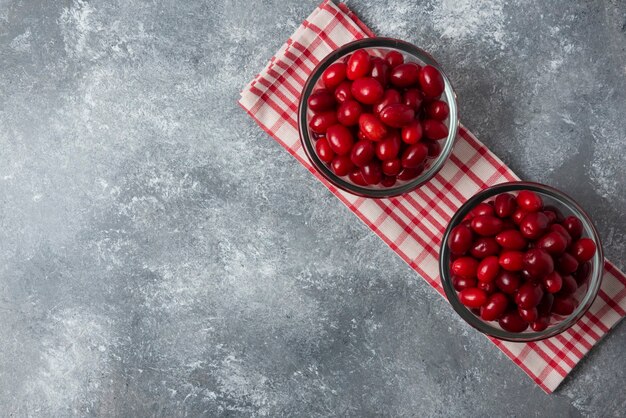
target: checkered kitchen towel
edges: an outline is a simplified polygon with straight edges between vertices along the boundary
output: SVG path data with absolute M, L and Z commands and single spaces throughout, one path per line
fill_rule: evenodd
M 438 274 L 438 253 L 440 240 L 449 220 L 460 205 L 480 190 L 498 183 L 517 180 L 517 176 L 467 130 L 461 126 L 453 154 L 441 171 L 428 183 L 414 192 L 398 197 L 380 200 L 362 198 L 345 193 L 327 182 L 314 170 L 301 147 L 297 123 L 297 109 L 301 91 L 308 76 L 319 62 L 332 51 L 349 42 L 374 35 L 344 4 L 338 6 L 326 0 L 310 15 L 280 49 L 258 76 L 245 87 L 241 94 L 240 104 L 257 123 L 323 183 L 426 281 L 442 295 L 443 291 Z M 573 327 L 560 335 L 540 342 L 528 343 L 513 343 L 490 339 L 546 392 L 551 393 L 583 357 L 626 313 L 626 276 L 607 261 L 601 290 L 597 299 L 587 314 Z

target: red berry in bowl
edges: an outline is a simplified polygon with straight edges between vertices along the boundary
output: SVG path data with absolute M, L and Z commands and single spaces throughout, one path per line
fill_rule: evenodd
M 517 311 L 509 311 L 500 318 L 498 322 L 499 324 L 504 330 L 515 333 L 520 333 L 524 331 L 528 328 L 528 323 L 522 319 Z
M 458 276 L 470 279 L 475 278 L 477 273 L 478 263 L 474 258 L 470 257 L 460 257 L 453 262 L 451 267 L 452 273 Z
M 322 75 L 322 80 L 324 84 L 327 88 L 331 90 L 338 86 L 341 82 L 345 80 L 346 76 L 346 71 L 347 67 L 345 63 L 341 62 L 337 62 L 332 64 L 326 69 Z
M 382 162 L 382 170 L 385 175 L 390 176 L 397 176 L 400 172 L 402 168 L 400 160 L 396 158 L 391 160 L 386 160 Z
M 422 125 L 420 121 L 414 120 L 407 125 L 403 127 L 401 133 L 401 137 L 404 142 L 408 144 L 414 144 L 418 142 L 422 139 L 423 133 Z
M 367 75 L 370 70 L 371 66 L 370 56 L 365 50 L 361 49 L 354 52 L 350 57 L 347 64 L 346 73 L 347 78 L 351 80 L 356 80 L 363 77 Z
M 383 178 L 381 181 L 381 185 L 384 187 L 390 187 L 394 185 L 397 181 L 396 177 L 394 176 L 383 176 Z
M 484 215 L 486 216 L 490 216 L 494 215 L 494 210 L 493 206 L 487 203 L 483 202 L 482 202 L 478 204 L 469 212 L 472 214 L 472 218 L 475 217 Z
M 462 255 L 466 254 L 472 244 L 473 236 L 472 230 L 465 225 L 461 224 L 453 228 L 450 233 L 448 239 L 448 247 L 453 255 Z
M 525 321 L 529 323 L 536 321 L 539 317 L 538 311 L 536 307 L 531 307 L 533 308 L 526 309 L 519 307 L 518 312 L 521 318 Z
M 502 220 L 494 216 L 488 215 L 480 215 L 473 218 L 471 222 L 472 228 L 478 235 L 485 236 L 494 236 L 499 233 L 502 229 Z
M 335 154 L 325 137 L 321 137 L 316 143 L 316 152 L 318 156 L 323 162 L 330 163 L 335 156 Z
M 375 115 L 367 113 L 362 113 L 359 119 L 359 126 L 365 137 L 373 141 L 379 141 L 383 139 L 388 135 L 388 131 L 384 124 L 378 119 Z
M 519 287 L 521 283 L 521 279 L 517 273 L 511 272 L 505 270 L 501 270 L 496 278 L 495 282 L 497 287 L 503 292 L 507 294 L 513 294 Z
M 544 250 L 535 248 L 536 249 L 531 249 L 526 252 L 523 258 L 523 269 L 527 272 L 531 278 L 538 279 L 550 273 L 554 270 L 554 263 L 552 258 L 549 253 Z
M 384 161 L 389 160 L 396 159 L 401 148 L 402 143 L 398 134 L 393 134 L 385 139 L 376 143 L 376 155 L 380 161 Z
M 543 202 L 541 197 L 535 192 L 526 190 L 523 190 L 518 193 L 516 200 L 520 208 L 528 212 L 535 212 L 540 210 L 543 206 Z
M 405 181 L 411 180 L 417 177 L 422 173 L 424 169 L 423 165 L 420 166 L 415 168 L 402 168 L 400 172 L 398 173 L 397 178 L 398 180 Z
M 548 321 L 549 320 L 545 317 L 539 317 L 538 319 L 530 324 L 531 329 L 536 332 L 540 332 L 546 330 L 549 324 Z
M 407 125 L 414 120 L 415 113 L 413 109 L 405 104 L 398 103 L 396 104 L 392 104 L 386 107 L 381 111 L 379 116 L 382 122 L 389 126 L 397 128 L 401 128 Z
M 518 289 L 515 295 L 515 302 L 520 308 L 527 309 L 533 308 L 537 306 L 540 302 L 543 296 L 543 292 L 542 287 L 538 285 L 530 282 L 526 282 Z
M 439 100 L 435 100 L 427 105 L 425 111 L 427 118 L 443 121 L 448 117 L 449 113 L 449 107 L 447 103 L 443 101 Z
M 335 104 L 334 96 L 330 91 L 325 89 L 322 89 L 317 91 L 310 95 L 307 102 L 308 106 L 312 111 L 317 112 L 329 110 L 334 108 Z
M 385 56 L 385 60 L 392 69 L 404 63 L 404 59 L 402 54 L 400 52 L 396 51 L 389 51 Z
M 379 183 L 382 179 L 382 170 L 379 162 L 370 162 L 365 165 L 361 167 L 361 171 L 363 178 L 368 185 L 375 185 Z
M 402 155 L 401 162 L 403 167 L 408 168 L 414 168 L 418 167 L 423 163 L 427 156 L 428 152 L 428 147 L 423 143 L 415 143 L 417 144 L 410 145 L 406 148 Z
M 354 142 L 352 134 L 348 128 L 340 124 L 336 124 L 329 127 L 327 131 L 327 139 L 331 148 L 335 153 L 339 155 L 343 155 L 348 154 L 351 150 Z
M 479 281 L 484 282 L 493 282 L 499 274 L 500 270 L 499 260 L 497 256 L 493 255 L 485 258 L 479 263 L 477 271 L 477 277 Z
M 441 146 L 439 142 L 437 141 L 425 141 L 428 147 L 428 157 L 431 158 L 436 158 L 441 152 Z
M 568 295 L 575 293 L 578 288 L 578 286 L 576 280 L 570 275 L 564 275 L 566 276 L 562 276 L 562 287 L 558 293 L 559 296 Z
M 416 83 L 418 79 L 421 68 L 418 64 L 411 62 L 398 65 L 392 71 L 390 77 L 390 81 L 392 85 L 399 87 L 408 87 Z
M 479 308 L 486 303 L 488 298 L 487 293 L 483 290 L 476 288 L 469 288 L 464 290 L 459 293 L 459 301 L 464 305 L 470 308 Z
M 334 96 L 336 101 L 340 104 L 353 99 L 353 96 L 351 91 L 352 85 L 352 81 L 342 81 L 336 88 L 334 92 Z
M 374 105 L 373 109 L 375 114 L 379 115 L 383 109 L 390 105 L 395 104 L 399 104 L 402 100 L 402 96 L 397 90 L 393 89 L 388 89 L 384 91 L 383 98 L 379 102 Z
M 557 270 L 562 274 L 566 275 L 574 273 L 578 268 L 579 264 L 575 257 L 568 253 L 563 253 L 556 261 Z
M 524 258 L 525 254 L 519 251 L 505 251 L 500 254 L 499 261 L 500 266 L 505 270 L 514 272 L 523 270 L 524 264 Z
M 350 152 L 350 158 L 354 165 L 361 167 L 368 163 L 373 159 L 375 154 L 374 143 L 368 140 L 360 140 L 353 146 Z
M 517 204 L 514 196 L 508 193 L 502 193 L 495 198 L 494 203 L 494 207 L 495 213 L 498 217 L 503 218 L 511 217 L 517 208 Z
M 583 226 L 581 221 L 577 217 L 573 216 L 568 216 L 562 223 L 563 227 L 567 230 L 570 236 L 573 240 L 577 240 L 582 236 L 583 230 Z
M 552 307 L 552 312 L 558 315 L 567 316 L 573 313 L 577 305 L 577 303 L 573 298 L 569 297 L 555 297 Z
M 489 321 L 493 321 L 499 319 L 505 312 L 508 306 L 509 302 L 508 298 L 502 293 L 495 293 L 490 295 L 485 305 L 481 307 L 480 315 L 483 320 Z
M 366 186 L 367 184 L 363 178 L 361 171 L 359 168 L 355 168 L 357 169 L 352 170 L 349 175 L 349 179 L 354 183 L 360 186 Z
M 315 133 L 321 134 L 325 134 L 330 126 L 335 125 L 337 122 L 336 111 L 327 111 L 316 114 L 310 119 L 309 124 L 310 129 Z
M 497 234 L 495 238 L 497 243 L 503 248 L 509 250 L 524 250 L 527 246 L 528 242 L 526 240 L 519 230 L 515 229 L 509 229 L 501 232 Z
M 384 93 L 383 87 L 376 79 L 369 77 L 362 77 L 364 78 L 359 78 L 353 81 L 351 88 L 351 92 L 353 97 L 360 102 L 367 105 L 372 105 L 382 100 Z
M 354 166 L 348 155 L 338 155 L 332 160 L 331 164 L 331 168 L 334 173 L 339 176 L 343 176 L 347 175 L 351 172 Z
M 422 121 L 425 136 L 430 139 L 437 140 L 446 138 L 448 135 L 448 127 L 442 122 L 438 120 L 432 119 L 427 119 Z
M 496 255 L 500 252 L 500 247 L 497 243 L 493 237 L 482 237 L 474 241 L 470 249 L 470 253 L 474 258 L 479 259 L 483 259 L 489 256 Z
M 542 282 L 544 288 L 547 292 L 552 293 L 556 293 L 560 291 L 563 285 L 563 279 L 559 273 L 554 271 L 543 277 Z
M 423 92 L 426 97 L 431 99 L 439 97 L 443 93 L 444 89 L 444 81 L 441 75 L 438 70 L 434 67 L 430 65 L 425 65 L 420 71 L 418 77 L 419 84 Z
M 549 227 L 549 223 L 548 219 L 544 213 L 540 212 L 533 212 L 526 214 L 519 225 L 520 231 L 525 238 L 530 239 L 536 239 L 540 237 L 545 234 Z
M 541 237 L 537 243 L 537 247 L 545 250 L 549 253 L 553 255 L 557 255 L 562 254 L 565 250 L 567 246 L 567 241 L 565 237 L 558 232 L 552 231 Z
M 369 75 L 373 78 L 377 80 L 383 87 L 387 86 L 389 81 L 389 77 L 390 73 L 389 66 L 382 58 L 375 57 L 371 59 L 371 69 Z
M 408 89 L 404 92 L 403 99 L 403 103 L 418 112 L 421 107 L 423 102 L 423 95 L 421 91 L 417 89 L 413 88 L 414 89 Z
M 572 241 L 572 239 L 567 230 L 560 224 L 552 224 L 550 227 L 550 231 L 556 232 L 563 236 L 565 238 L 566 242 L 566 248 L 570 246 Z
M 455 290 L 459 292 L 464 290 L 468 288 L 471 288 L 476 287 L 477 283 L 476 279 L 472 278 L 471 279 L 465 278 L 458 276 L 452 276 L 452 283 Z
M 347 100 L 338 107 L 337 114 L 337 118 L 338 122 L 345 126 L 351 126 L 358 125 L 359 119 L 363 109 L 361 104 L 354 100 Z
M 594 255 L 596 251 L 596 247 L 595 243 L 592 239 L 588 238 L 581 238 L 572 245 L 571 251 L 572 255 L 576 258 L 579 263 L 583 263 L 589 261 Z

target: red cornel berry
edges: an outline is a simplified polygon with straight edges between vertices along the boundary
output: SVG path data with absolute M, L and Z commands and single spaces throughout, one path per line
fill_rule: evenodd
M 359 186 L 378 186 L 384 188 L 394 187 L 397 183 L 411 181 L 432 166 L 432 161 L 440 156 L 449 132 L 450 103 L 444 93 L 445 81 L 438 69 L 430 65 L 422 66 L 399 51 L 391 50 L 383 56 L 372 54 L 366 49 L 360 49 L 332 64 L 322 73 L 320 82 L 307 99 L 308 125 L 315 142 L 315 151 L 321 162 L 328 165 L 332 172 Z
M 520 333 L 530 329 L 536 332 L 541 332 L 558 323 L 576 310 L 584 294 L 597 250 L 597 243 L 591 238 L 584 235 L 585 229 L 581 220 L 572 215 L 564 217 L 560 209 L 554 206 L 544 206 L 542 195 L 533 191 L 523 190 L 516 193 L 503 193 L 490 200 L 476 204 L 462 221 L 449 232 L 447 245 L 452 256 L 449 267 L 452 275 L 452 285 L 458 293 L 458 300 L 465 306 L 484 321 L 495 321 L 504 330 L 513 333 Z

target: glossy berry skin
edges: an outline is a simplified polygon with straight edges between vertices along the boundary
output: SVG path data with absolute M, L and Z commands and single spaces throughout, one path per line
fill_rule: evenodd
M 326 163 L 330 163 L 334 159 L 335 155 L 326 138 L 322 136 L 316 143 L 316 152 L 318 156 L 322 161 Z
M 489 295 L 493 294 L 497 289 L 494 282 L 486 282 L 478 281 L 477 283 L 477 287 L 482 290 L 486 292 L 488 296 Z
M 322 89 L 317 91 L 310 95 L 307 102 L 309 109 L 315 112 L 330 110 L 334 107 L 335 103 L 334 97 L 330 90 Z
M 473 242 L 470 251 L 471 256 L 477 259 L 483 259 L 489 256 L 496 255 L 500 252 L 500 247 L 497 243 L 494 238 L 490 237 L 481 237 Z
M 415 112 L 412 108 L 406 105 L 401 103 L 392 104 L 384 108 L 380 113 L 379 117 L 383 123 L 391 127 L 400 128 L 406 126 L 414 120 Z
M 401 103 L 402 99 L 401 94 L 397 90 L 393 89 L 388 89 L 384 92 L 383 97 L 379 102 L 374 105 L 373 110 L 376 115 L 380 115 L 383 109 L 393 104 L 397 104 Z
M 562 225 L 568 232 L 570 236 L 573 240 L 577 240 L 581 237 L 583 230 L 583 225 L 581 221 L 577 217 L 573 216 L 567 216 L 563 222 Z
M 432 119 L 425 119 L 422 123 L 425 137 L 429 139 L 438 140 L 446 138 L 448 135 L 448 128 L 445 124 L 438 120 Z
M 514 196 L 508 193 L 502 193 L 495 198 L 494 203 L 494 207 L 495 213 L 498 217 L 503 218 L 509 217 L 514 213 L 517 208 L 517 204 L 516 200 Z
M 535 212 L 540 210 L 543 206 L 543 202 L 541 197 L 535 192 L 526 190 L 523 190 L 518 193 L 516 200 L 519 207 L 524 210 L 528 212 Z
M 414 120 L 404 127 L 402 128 L 401 137 L 402 141 L 407 144 L 414 144 L 418 142 L 422 139 L 423 135 L 423 130 L 421 122 L 417 120 Z
M 518 289 L 521 284 L 521 279 L 517 273 L 501 270 L 496 278 L 495 282 L 498 289 L 507 294 L 512 294 Z
M 444 81 L 439 71 L 434 67 L 430 65 L 426 65 L 420 70 L 418 77 L 419 84 L 424 94 L 427 98 L 433 99 L 439 97 L 443 93 L 444 87 Z
M 402 155 L 401 162 L 403 167 L 408 168 L 415 168 L 420 166 L 425 160 L 427 156 L 428 152 L 428 147 L 423 143 L 415 143 L 417 144 L 410 145 L 406 148 Z
M 342 103 L 339 107 L 337 111 L 337 118 L 338 122 L 345 126 L 351 126 L 358 125 L 360 115 L 362 114 L 363 109 L 361 104 L 354 100 L 347 100 L 346 102 Z
M 379 183 L 382 179 L 382 170 L 379 162 L 370 162 L 365 165 L 361 167 L 361 171 L 363 178 L 368 185 L 375 185 Z
M 497 256 L 493 255 L 485 258 L 479 263 L 477 271 L 477 279 L 482 282 L 493 282 L 499 274 L 500 270 L 499 260 Z
M 558 272 L 554 271 L 543 277 L 542 284 L 545 290 L 550 293 L 556 293 L 560 291 L 563 285 L 563 278 Z
M 391 160 L 386 160 L 382 162 L 382 170 L 385 175 L 390 176 L 397 176 L 400 172 L 402 168 L 400 160 L 396 158 Z
M 367 184 L 363 178 L 361 171 L 359 168 L 355 168 L 357 169 L 352 170 L 349 175 L 349 179 L 354 183 L 360 186 L 366 186 Z
M 496 320 L 500 318 L 505 312 L 508 306 L 509 302 L 507 296 L 500 292 L 490 295 L 485 305 L 481 307 L 480 315 L 483 320 L 490 321 Z
M 404 59 L 401 53 L 397 51 L 389 51 L 385 56 L 385 60 L 392 69 L 404 63 Z
M 577 305 L 576 301 L 570 297 L 555 297 L 552 307 L 552 312 L 558 315 L 567 316 L 571 314 L 575 309 Z
M 435 141 L 425 141 L 428 147 L 428 156 L 429 158 L 433 158 L 438 157 L 441 152 L 441 146 L 439 142 Z
M 389 65 L 381 58 L 376 57 L 371 60 L 371 69 L 369 75 L 376 80 L 384 87 L 388 85 L 390 72 Z
M 545 234 L 548 229 L 549 225 L 549 221 L 547 217 L 544 213 L 540 212 L 531 212 L 524 217 L 519 225 L 520 231 L 525 238 L 530 239 L 536 239 L 540 237 Z
M 379 160 L 384 161 L 389 160 L 396 159 L 400 150 L 402 144 L 399 135 L 395 134 L 390 136 L 383 140 L 376 143 L 376 155 Z
M 371 68 L 371 63 L 369 54 L 364 50 L 356 50 L 350 57 L 347 64 L 346 73 L 347 78 L 351 80 L 356 80 L 360 78 L 365 77 L 369 72 Z
M 478 204 L 470 211 L 471 216 L 472 214 L 472 219 L 473 217 L 482 216 L 493 216 L 494 214 L 494 210 L 493 206 L 487 203 L 483 202 L 482 202 Z
M 524 237 L 519 230 L 515 229 L 508 229 L 510 230 L 505 230 L 497 234 L 495 238 L 497 242 L 502 248 L 510 250 L 524 250 L 527 246 L 528 242 Z
M 470 257 L 460 257 L 453 262 L 451 268 L 452 273 L 458 276 L 470 279 L 476 278 L 478 263 L 474 258 Z
M 476 288 L 469 288 L 464 290 L 459 293 L 459 301 L 465 306 L 471 308 L 479 308 L 485 304 L 486 304 L 488 297 L 486 292 L 480 289 Z
M 535 248 L 527 251 L 523 258 L 523 267 L 530 277 L 535 279 L 539 279 L 550 273 L 554 270 L 554 263 L 552 257 L 544 250 Z
M 505 251 L 500 254 L 499 261 L 500 266 L 505 270 L 514 272 L 522 270 L 524 265 L 523 262 L 525 254 L 519 251 Z
M 348 128 L 340 124 L 336 124 L 329 127 L 327 131 L 327 139 L 331 148 L 336 154 L 340 155 L 344 155 L 349 154 L 351 150 L 354 142 L 352 134 Z
M 529 213 L 519 207 L 518 210 L 517 208 L 511 217 L 511 218 L 516 225 L 519 225 L 522 221 L 524 217 Z
M 349 174 L 353 170 L 354 166 L 350 159 L 348 155 L 337 155 L 332 161 L 330 165 L 332 170 L 336 175 L 340 176 L 344 176 Z
M 481 215 L 473 218 L 471 222 L 472 228 L 478 235 L 485 236 L 494 236 L 499 233 L 502 229 L 502 220 L 494 216 L 488 215 Z
M 572 255 L 576 258 L 579 263 L 583 263 L 588 261 L 592 259 L 596 251 L 596 247 L 595 243 L 592 239 L 588 238 L 581 238 L 573 243 L 572 247 L 570 251 Z
M 421 91 L 417 89 L 407 89 L 404 93 L 402 103 L 408 106 L 414 110 L 419 111 L 422 106 L 423 101 L 424 97 Z
M 397 178 L 399 180 L 406 181 L 411 180 L 419 176 L 423 171 L 424 170 L 424 166 L 423 165 L 416 168 L 402 168 L 400 172 L 398 173 Z
M 418 64 L 410 62 L 398 65 L 391 71 L 390 80 L 391 84 L 398 87 L 407 87 L 412 85 L 416 83 L 418 79 L 421 68 Z
M 499 324 L 504 330 L 515 333 L 519 333 L 525 331 L 528 327 L 528 323 L 522 319 L 517 311 L 509 311 L 500 318 L 498 322 Z
M 388 134 L 388 130 L 385 126 L 375 115 L 367 113 L 362 113 L 359 119 L 359 125 L 360 129 L 367 138 L 373 141 L 379 141 L 385 138 Z
M 529 323 L 531 323 L 537 320 L 539 316 L 538 311 L 536 307 L 531 307 L 533 308 L 526 309 L 522 308 L 518 308 L 518 312 L 521 318 L 525 321 Z
M 546 317 L 539 317 L 538 319 L 530 324 L 531 329 L 536 332 L 540 332 L 546 330 L 549 324 L 548 321 Z
M 351 90 L 352 86 L 352 82 L 347 80 L 340 83 L 336 88 L 334 92 L 334 96 L 336 101 L 340 104 L 353 99 Z
M 350 158 L 354 165 L 361 167 L 370 162 L 375 155 L 374 142 L 367 140 L 359 140 L 352 148 L 350 154 Z
M 332 111 L 327 111 L 316 114 L 311 118 L 309 122 L 309 126 L 312 132 L 319 134 L 325 134 L 330 126 L 337 124 L 336 112 Z
M 451 231 L 448 237 L 448 241 L 447 245 L 453 255 L 462 255 L 466 254 L 472 244 L 473 238 L 473 234 L 471 229 L 465 225 L 461 224 L 454 227 Z
M 540 302 L 543 296 L 543 289 L 538 285 L 534 284 L 530 282 L 526 282 L 520 286 L 515 295 L 515 301 L 519 308 L 528 309 L 536 307 Z
M 435 100 L 427 105 L 425 109 L 425 113 L 428 118 L 443 121 L 448 117 L 449 113 L 449 107 L 447 103 L 443 101 L 439 100 Z
M 552 231 L 542 236 L 537 243 L 537 247 L 545 250 L 549 253 L 553 255 L 558 255 L 563 253 L 566 249 L 567 245 L 567 241 L 565 237 L 561 234 L 557 232 Z
M 570 246 L 572 241 L 572 239 L 567 230 L 560 224 L 553 224 L 549 227 L 551 232 L 556 232 L 563 236 L 565 238 L 566 242 L 566 248 Z
M 367 105 L 372 105 L 382 100 L 384 93 L 383 87 L 376 79 L 369 77 L 362 77 L 364 78 L 359 78 L 352 82 L 351 91 L 353 97 L 360 102 Z
M 383 179 L 382 179 L 380 184 L 385 187 L 390 187 L 394 185 L 397 181 L 396 177 L 394 176 L 383 176 Z
M 324 72 L 322 76 L 322 80 L 325 86 L 330 90 L 334 89 L 336 87 L 343 81 L 346 79 L 346 73 L 347 67 L 345 63 L 341 62 L 337 62 L 330 65 Z

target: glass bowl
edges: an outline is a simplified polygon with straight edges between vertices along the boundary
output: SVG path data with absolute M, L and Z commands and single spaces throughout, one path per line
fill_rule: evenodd
M 311 74 L 305 84 L 300 100 L 298 112 L 298 123 L 301 142 L 306 153 L 315 169 L 325 178 L 334 185 L 343 190 L 356 195 L 373 198 L 385 198 L 399 195 L 412 191 L 433 177 L 442 167 L 452 151 L 458 128 L 458 111 L 455 93 L 449 79 L 440 66 L 428 53 L 408 42 L 390 38 L 368 38 L 355 41 L 347 44 L 334 51 L 321 61 Z M 397 51 L 404 55 L 405 62 L 415 62 L 421 65 L 431 65 L 439 71 L 444 81 L 444 91 L 439 100 L 445 101 L 449 107 L 449 117 L 444 121 L 449 131 L 447 138 L 438 141 L 441 147 L 441 153 L 435 158 L 428 160 L 423 171 L 416 178 L 405 181 L 399 181 L 391 187 L 385 187 L 381 185 L 371 186 L 361 186 L 354 183 L 347 176 L 339 177 L 329 168 L 327 164 L 320 160 L 315 149 L 315 139 L 309 128 L 309 120 L 312 115 L 307 106 L 309 96 L 317 89 L 323 86 L 321 79 L 322 74 L 331 64 L 343 60 L 350 54 L 359 49 L 366 49 L 370 55 L 382 56 L 391 51 Z
M 530 182 L 511 182 L 496 185 L 479 192 L 462 205 L 452 218 L 446 230 L 441 244 L 439 265 L 442 284 L 448 300 L 459 315 L 469 324 L 484 334 L 503 340 L 518 342 L 525 342 L 542 340 L 559 334 L 571 327 L 583 316 L 595 300 L 601 284 L 604 260 L 601 242 L 597 232 L 591 220 L 584 210 L 571 198 L 562 192 L 549 186 Z M 588 237 L 594 240 L 597 248 L 594 257 L 590 260 L 591 270 L 588 278 L 577 290 L 572 296 L 580 303 L 569 316 L 561 317 L 551 316 L 550 323 L 545 330 L 538 332 L 529 329 L 520 333 L 512 333 L 501 328 L 496 321 L 489 322 L 482 319 L 459 301 L 458 295 L 452 284 L 452 276 L 450 271 L 451 255 L 447 242 L 452 229 L 461 223 L 467 214 L 479 203 L 492 200 L 499 194 L 508 192 L 514 195 L 521 190 L 532 190 L 541 196 L 545 206 L 551 205 L 560 210 L 564 217 L 573 215 L 579 218 L 583 225 L 583 237 Z

